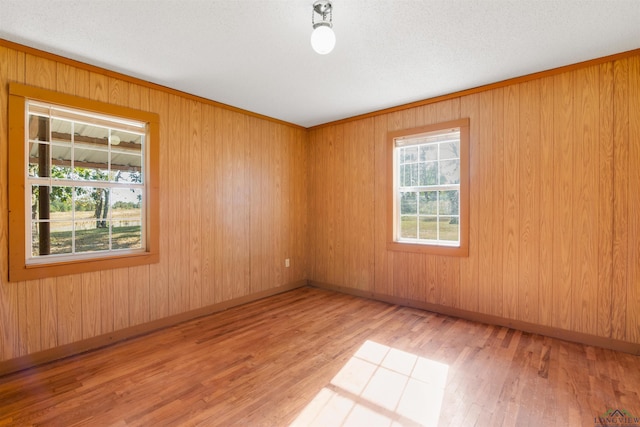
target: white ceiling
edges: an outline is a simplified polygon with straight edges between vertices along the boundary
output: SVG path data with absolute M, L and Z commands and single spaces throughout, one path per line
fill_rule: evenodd
M 334 51 L 326 56 L 317 55 L 310 46 L 312 0 L 0 0 L 0 38 L 30 46 L 250 111 L 307 127 L 424 99 L 640 47 L 640 0 L 334 0 L 333 23 L 337 41 Z

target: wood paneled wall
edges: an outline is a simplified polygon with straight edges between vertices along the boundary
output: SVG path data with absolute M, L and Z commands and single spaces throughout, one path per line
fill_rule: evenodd
M 230 109 L 157 87 L 79 64 L 34 52 L 0 44 L 0 253 L 0 362 L 77 342 L 220 303 L 302 283 L 306 278 L 308 175 L 307 130 Z M 159 113 L 161 125 L 160 136 L 161 260 L 159 264 L 15 283 L 7 283 L 8 218 L 7 189 L 7 82 L 17 82 L 106 102 Z M 285 268 L 284 258 L 291 258 L 291 267 Z
M 313 242 L 310 258 L 310 281 L 359 293 L 413 301 L 630 343 L 640 343 L 640 97 L 640 58 L 637 54 L 570 69 L 443 100 L 311 129 L 310 232 Z M 471 129 L 470 188 L 470 256 L 457 258 L 388 251 L 386 247 L 386 138 L 387 132 L 466 117 L 470 118 Z

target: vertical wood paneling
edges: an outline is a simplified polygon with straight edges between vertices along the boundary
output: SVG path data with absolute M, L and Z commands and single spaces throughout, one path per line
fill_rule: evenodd
M 214 262 L 214 274 L 215 280 L 218 285 L 214 294 L 214 301 L 217 302 L 223 301 L 226 297 L 224 291 L 226 287 L 225 276 L 225 260 L 226 252 L 223 244 L 226 231 L 225 228 L 225 203 L 223 203 L 225 194 L 223 185 L 225 181 L 224 177 L 226 173 L 224 151 L 224 145 L 223 136 L 224 132 L 223 121 L 223 110 L 216 107 L 214 110 L 214 118 L 213 127 L 214 131 L 213 170 L 215 171 L 214 184 L 215 203 L 214 206 L 214 222 L 215 232 L 217 236 L 214 241 L 214 250 L 213 254 Z
M 494 197 L 491 176 L 493 167 L 492 156 L 493 150 L 492 127 L 492 91 L 487 91 L 479 94 L 479 106 L 474 120 L 478 122 L 477 139 L 477 147 L 475 151 L 477 157 L 478 169 L 475 180 L 470 177 L 471 185 L 470 192 L 479 194 L 476 204 L 471 206 L 473 212 L 474 206 L 478 216 L 477 252 L 478 260 L 478 311 L 485 313 L 491 313 L 491 301 L 496 297 L 492 293 L 492 276 L 491 272 L 493 248 L 493 210 Z M 474 286 L 472 282 L 467 286 Z
M 172 178 L 177 182 L 178 190 L 172 201 L 177 202 L 177 219 L 175 223 L 179 232 L 176 239 L 177 243 L 175 255 L 179 263 L 176 270 L 178 279 L 177 288 L 178 299 L 175 307 L 178 313 L 189 310 L 191 293 L 189 280 L 190 262 L 190 209 L 190 173 L 188 169 L 190 154 L 189 150 L 190 146 L 190 100 L 181 97 L 176 100 L 176 104 L 180 104 L 179 110 L 180 114 L 177 128 L 179 135 L 173 142 L 174 166 L 179 173 L 172 174 Z
M 233 267 L 232 269 L 234 248 L 238 244 L 233 242 L 233 200 L 234 196 L 233 191 L 233 142 L 232 133 L 233 129 L 232 122 L 232 113 L 225 110 L 221 112 L 221 125 L 222 165 L 222 179 L 223 187 L 222 191 L 223 199 L 227 203 L 221 203 L 222 207 L 222 221 L 221 221 L 223 241 L 230 242 L 230 245 L 223 249 L 220 253 L 223 262 L 222 269 L 223 273 L 222 288 L 222 300 L 231 299 L 233 294 L 232 292 L 234 284 Z
M 263 152 L 261 164 L 262 178 L 260 185 L 260 201 L 261 205 L 260 224 L 261 229 L 276 229 L 275 219 L 276 187 L 279 182 L 279 177 L 275 175 L 276 149 L 276 143 L 275 138 L 272 134 L 273 128 L 264 125 L 260 130 L 261 138 L 263 142 Z M 261 246 L 261 253 L 263 258 L 263 262 L 261 270 L 262 281 L 265 283 L 277 283 L 274 262 L 274 252 L 277 247 L 278 235 L 271 239 L 262 239 Z
M 190 309 L 195 309 L 203 306 L 202 295 L 202 216 L 202 185 L 189 185 L 190 196 L 189 201 L 189 220 L 188 224 L 190 229 L 189 256 L 190 270 L 189 268 Z M 190 183 L 202 183 L 202 171 L 206 164 L 202 158 L 202 132 L 201 128 L 202 118 L 201 104 L 191 100 L 189 104 L 189 159 L 187 168 Z
M 74 83 L 75 91 L 75 95 L 85 98 L 91 98 L 91 91 L 90 72 L 87 70 L 79 69 L 75 69 L 75 85 Z
M 160 173 L 160 201 L 159 205 L 160 231 L 159 245 L 160 249 L 160 262 L 150 266 L 149 276 L 150 286 L 149 302 L 150 308 L 150 320 L 160 319 L 167 316 L 169 312 L 169 297 L 168 293 L 169 283 L 169 236 L 170 232 L 169 211 L 170 199 L 168 191 L 170 184 L 171 176 L 167 173 Z M 169 170 L 169 163 L 172 156 L 169 143 L 168 97 L 166 93 L 156 90 L 152 90 L 149 96 L 150 110 L 155 111 L 163 118 L 160 122 L 160 141 L 154 141 L 159 150 L 160 166 L 161 171 Z
M 612 337 L 616 339 L 625 339 L 627 322 L 627 291 L 628 282 L 627 277 L 628 271 L 627 266 L 629 261 L 628 254 L 628 230 L 630 219 L 628 205 L 628 179 L 630 166 L 629 147 L 629 87 L 628 60 L 614 61 L 614 133 L 613 137 L 614 149 L 614 196 L 613 211 L 614 219 L 613 242 L 613 253 L 612 310 L 611 317 Z
M 539 236 L 540 248 L 539 261 L 538 320 L 540 324 L 549 326 L 552 324 L 554 304 L 553 299 L 553 280 L 554 262 L 553 251 L 555 214 L 554 209 L 554 196 L 556 188 L 554 174 L 554 77 L 548 77 L 540 80 L 540 140 L 539 144 L 540 158 L 540 201 Z
M 597 239 L 598 213 L 597 202 L 599 197 L 597 180 L 598 158 L 599 117 L 598 113 L 599 99 L 599 82 L 598 67 L 594 66 L 576 71 L 575 100 L 575 120 L 574 179 L 574 204 L 573 269 L 573 330 L 589 333 L 597 333 L 597 267 Z
M 518 263 L 520 247 L 518 243 L 519 237 L 519 205 L 520 201 L 518 189 L 519 185 L 519 105 L 520 87 L 515 85 L 505 88 L 504 94 L 505 98 L 504 121 L 504 187 L 503 246 L 504 254 L 503 275 L 504 285 L 503 289 L 504 305 L 503 315 L 509 318 L 516 318 L 518 309 L 518 296 L 519 288 Z
M 101 324 L 100 328 L 102 335 L 114 331 L 114 292 L 112 284 L 113 282 L 113 272 L 110 270 L 100 271 L 100 304 L 101 312 L 100 316 Z
M 202 303 L 206 306 L 214 303 L 215 274 L 214 263 L 214 242 L 217 231 L 215 228 L 215 213 L 216 209 L 215 200 L 215 167 L 214 152 L 214 113 L 213 106 L 207 105 L 202 105 L 202 146 L 201 151 L 202 155 L 201 166 L 202 197 L 201 206 L 202 211 L 201 224 L 202 266 Z
M 150 269 L 148 265 L 129 267 L 129 293 L 130 297 L 129 312 L 129 318 L 132 326 L 142 324 L 150 320 L 150 292 L 149 273 Z M 128 106 L 132 108 L 147 110 L 149 109 L 149 89 L 134 85 L 129 85 L 129 92 Z
M 57 322 L 56 329 L 58 334 L 57 345 L 69 344 L 82 339 L 82 283 L 80 274 L 71 276 L 66 276 L 55 278 L 55 285 L 57 296 Z
M 480 169 L 480 131 L 482 123 L 478 116 L 479 111 L 480 93 L 462 98 L 460 116 L 470 118 L 470 144 L 469 179 L 470 183 L 469 206 L 469 256 L 460 260 L 460 308 L 472 311 L 479 311 L 479 235 L 479 211 L 480 198 L 482 193 Z
M 40 281 L 20 282 L 16 284 L 18 293 L 18 305 L 19 322 L 22 332 L 20 339 L 20 355 L 24 355 L 36 352 L 42 349 L 41 335 L 40 304 L 41 306 L 40 293 Z
M 632 219 L 629 225 L 628 273 L 627 302 L 627 323 L 626 340 L 633 342 L 640 342 L 640 314 L 638 308 L 640 304 L 640 222 L 638 213 L 640 209 L 640 118 L 638 112 L 640 112 L 640 58 L 636 56 L 628 59 L 629 69 L 629 158 L 633 165 L 629 170 L 628 188 L 629 192 L 629 211 Z
M 181 193 L 185 191 L 180 185 L 179 176 L 184 174 L 180 160 L 180 155 L 182 144 L 180 137 L 181 133 L 182 108 L 181 99 L 174 95 L 169 95 L 168 106 L 169 127 L 168 137 L 165 141 L 168 147 L 169 160 L 167 166 L 169 170 L 182 172 L 170 174 L 166 191 L 168 199 L 172 201 L 167 212 L 169 220 L 168 224 L 169 244 L 166 254 L 169 261 L 168 300 L 169 314 L 176 314 L 185 310 L 187 305 L 182 296 L 181 282 L 183 278 L 180 253 L 181 241 L 184 237 L 182 233 L 175 232 L 175 228 L 181 229 Z
M 594 334 L 607 337 L 611 336 L 612 296 L 612 268 L 613 256 L 612 252 L 613 240 L 613 208 L 614 204 L 613 195 L 614 166 L 613 159 L 613 119 L 614 115 L 613 100 L 613 64 L 609 62 L 600 66 L 599 79 L 599 131 L 598 140 L 599 154 L 598 171 L 597 180 L 599 184 L 598 211 L 598 237 L 597 318 L 597 330 Z
M 112 271 L 112 280 L 111 285 L 113 289 L 113 320 L 114 330 L 117 330 L 125 328 L 131 325 L 130 316 L 130 302 L 131 302 L 129 290 L 129 268 L 121 268 Z
M 374 197 L 374 240 L 373 244 L 375 249 L 374 266 L 374 283 L 373 290 L 378 293 L 383 294 L 391 294 L 388 287 L 391 282 L 389 276 L 393 253 L 386 250 L 386 243 L 388 232 L 388 224 L 386 200 L 387 198 L 387 178 L 386 174 L 387 156 L 387 119 L 383 116 L 378 116 L 374 118 L 374 166 L 374 186 L 375 190 Z M 315 163 L 325 162 L 325 159 L 313 157 Z M 314 145 L 321 145 L 320 140 Z M 311 135 L 312 139 L 316 133 L 312 133 Z M 310 223 L 311 228 L 316 224 Z M 315 200 L 312 197 L 312 204 Z M 312 154 L 316 154 L 315 150 Z M 317 245 L 313 248 L 317 249 Z M 311 185 L 314 185 L 313 180 Z
M 298 184 L 293 186 L 294 198 L 294 206 L 296 221 L 296 225 L 291 232 L 291 236 L 293 236 L 293 252 L 294 258 L 292 259 L 293 275 L 290 280 L 295 280 L 300 277 L 306 278 L 309 277 L 309 268 L 308 245 L 313 241 L 308 238 L 309 226 L 308 228 L 309 214 L 309 175 L 310 165 L 308 145 L 308 134 L 307 130 L 295 129 L 296 148 L 295 155 L 289 166 L 297 165 L 293 167 L 291 172 L 292 182 Z
M 243 135 L 247 128 L 248 117 L 235 112 L 232 119 L 233 127 L 233 137 L 230 143 L 233 148 L 233 179 L 231 184 L 233 189 L 233 234 L 232 238 L 233 246 L 233 254 L 232 263 L 234 272 L 232 297 L 240 297 L 247 294 L 250 287 L 250 216 L 250 194 L 248 182 L 248 160 L 250 152 L 250 144 L 242 144 Z M 283 268 L 282 243 L 277 254 L 280 258 L 280 264 Z M 285 195 L 281 193 L 276 202 L 281 207 Z M 287 238 L 281 233 L 281 242 Z M 281 177 L 282 165 L 277 172 Z M 281 210 L 277 218 L 283 218 Z M 278 284 L 282 284 L 281 280 Z
M 505 101 L 504 89 L 500 88 L 493 91 L 492 108 L 492 174 L 491 178 L 493 195 L 493 208 L 491 214 L 493 219 L 492 230 L 492 248 L 491 291 L 492 299 L 490 303 L 490 313 L 499 316 L 504 316 L 503 298 L 504 294 L 504 274 L 503 270 L 504 260 L 503 242 L 504 224 L 504 208 L 505 204 L 504 197 L 505 154 L 504 117 Z
M 86 339 L 100 335 L 101 331 L 100 290 L 100 279 L 101 277 L 99 272 L 93 272 L 89 273 L 85 273 L 81 275 L 82 289 L 82 338 Z
M 252 148 L 249 167 L 250 175 L 251 202 L 250 205 L 250 238 L 252 243 L 251 248 L 251 291 L 256 292 L 262 290 L 263 280 L 262 266 L 265 261 L 265 249 L 261 231 L 264 214 L 263 209 L 263 195 L 261 189 L 262 181 L 268 178 L 263 169 L 263 156 L 267 146 L 264 142 L 261 124 L 258 119 L 252 118 L 250 120 L 251 137 L 255 142 Z
M 519 233 L 517 305 L 517 318 L 535 323 L 539 323 L 538 314 L 539 293 L 540 237 L 539 221 L 540 213 L 540 199 L 539 195 L 540 187 L 540 110 L 540 80 L 520 84 L 519 115 L 519 150 L 518 154 L 519 216 Z
M 127 267 L 128 282 L 129 286 L 128 294 L 129 316 L 129 326 L 139 325 L 150 321 L 149 279 L 149 270 L 148 266 Z
M 553 255 L 555 261 L 553 267 L 553 299 L 554 300 L 552 326 L 570 330 L 572 322 L 572 271 L 573 258 L 572 250 L 573 242 L 573 176 L 573 131 L 574 127 L 573 74 L 566 73 L 555 76 L 554 87 L 554 178 L 555 182 L 554 205 L 555 210 Z
M 54 61 L 32 55 L 28 53 L 25 57 L 25 68 L 24 72 L 25 78 L 25 83 L 35 86 L 51 90 L 55 90 L 57 81 L 57 65 Z
M 334 150 L 333 154 L 336 160 L 335 168 L 333 171 L 333 191 L 335 195 L 334 204 L 331 208 L 334 213 L 334 231 L 335 235 L 332 239 L 332 243 L 334 251 L 332 274 L 336 283 L 342 286 L 346 286 L 348 278 L 347 269 L 348 255 L 346 248 L 345 236 L 348 232 L 345 222 L 346 221 L 347 213 L 351 208 L 345 205 L 349 202 L 350 195 L 348 191 L 348 174 L 349 170 L 347 165 L 348 153 L 345 142 L 345 126 L 335 127 L 334 134 Z
M 56 66 L 56 88 L 58 91 L 70 93 L 77 93 L 75 86 L 77 82 L 76 75 L 76 68 L 72 67 L 71 65 L 58 63 L 54 63 Z
M 293 140 L 291 130 L 284 127 L 281 128 L 282 133 L 279 139 L 280 157 L 282 158 L 281 179 L 282 184 L 281 215 L 281 228 L 283 231 L 282 251 L 278 261 L 282 267 L 282 284 L 289 282 L 292 270 L 290 266 L 286 268 L 285 259 L 291 260 L 291 247 L 292 237 L 290 231 L 293 228 L 294 214 L 291 203 L 291 195 L 292 183 L 290 177 L 290 164 L 293 151 Z M 283 143 L 283 141 L 290 141 L 290 143 Z
M 327 160 L 326 167 L 321 173 L 323 185 L 328 191 L 323 191 L 323 201 L 324 207 L 323 211 L 325 220 L 320 224 L 327 229 L 324 234 L 324 247 L 326 251 L 323 267 L 326 272 L 324 275 L 328 283 L 340 284 L 336 271 L 336 267 L 339 260 L 336 251 L 336 240 L 339 236 L 336 224 L 336 218 L 338 214 L 338 193 L 336 193 L 336 177 L 339 172 L 339 166 L 336 155 L 339 150 L 336 143 L 335 126 L 329 126 L 323 130 L 322 140 L 319 143 L 327 146 L 325 154 Z M 320 222 L 320 217 L 315 220 Z
M 58 346 L 58 321 L 56 283 L 56 278 L 41 279 L 41 293 L 40 297 L 41 305 L 41 336 L 42 350 L 53 348 Z

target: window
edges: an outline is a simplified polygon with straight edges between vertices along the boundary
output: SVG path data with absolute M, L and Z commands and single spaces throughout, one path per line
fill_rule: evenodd
M 468 252 L 467 238 L 468 230 L 468 118 L 445 123 L 390 133 L 389 138 L 390 178 L 389 204 L 392 208 L 389 245 L 390 249 L 435 253 L 433 254 L 467 256 Z
M 157 136 L 157 115 L 96 102 L 20 85 L 10 86 L 10 280 L 19 280 L 157 262 L 158 231 L 157 226 L 157 152 L 151 148 Z

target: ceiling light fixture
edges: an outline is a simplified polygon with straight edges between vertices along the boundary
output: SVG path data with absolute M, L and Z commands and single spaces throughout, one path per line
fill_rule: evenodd
M 313 48 L 317 53 L 322 55 L 330 53 L 333 49 L 335 45 L 336 39 L 335 35 L 332 29 L 332 3 L 328 0 L 318 0 L 313 3 L 312 20 L 313 31 L 311 37 L 311 44 Z M 320 15 L 322 19 L 320 22 L 315 22 L 316 14 Z

